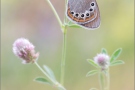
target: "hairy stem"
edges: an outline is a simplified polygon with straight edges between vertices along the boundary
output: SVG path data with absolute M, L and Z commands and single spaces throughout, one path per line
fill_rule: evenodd
M 110 79 L 109 68 L 107 71 L 107 90 L 111 89 L 110 88 Z
M 67 27 L 65 25 L 63 28 L 63 43 L 62 54 L 61 67 L 61 76 L 60 81 L 63 86 L 64 84 L 64 80 L 65 72 L 65 68 L 66 54 L 66 39 Z M 66 15 L 64 15 L 64 23 L 68 22 L 67 21 Z M 68 0 L 65 0 L 65 10 L 66 12 L 67 1 Z
M 34 62 L 35 64 L 44 75 L 54 84 L 57 84 L 57 82 L 52 79 L 45 71 L 41 68 L 37 62 Z
M 99 73 L 99 77 L 100 89 L 103 90 L 104 90 L 104 77 L 102 71 Z
M 60 81 L 62 85 L 64 85 L 64 81 L 65 71 L 65 66 L 66 52 L 66 29 L 67 31 L 66 26 L 63 33 L 63 43 L 62 54 L 61 67 L 61 80 Z
M 59 23 L 60 27 L 62 27 L 62 23 L 59 16 L 56 11 L 50 0 L 46 0 L 50 6 L 54 13 Z
M 63 33 L 63 43 L 62 54 L 61 67 L 61 75 L 60 79 L 61 77 L 60 81 L 62 85 L 64 84 L 64 80 L 65 68 L 65 64 L 66 50 L 66 36 L 67 28 L 62 22 L 60 19 L 60 18 L 57 13 L 54 7 L 50 1 L 51 0 L 47 0 L 47 1 L 54 13 L 58 21 L 60 26 Z M 64 18 L 64 23 L 68 22 L 67 21 L 66 15 Z M 67 0 L 65 0 L 65 5 L 66 7 L 67 1 Z M 65 9 L 66 9 L 67 8 L 65 8 Z

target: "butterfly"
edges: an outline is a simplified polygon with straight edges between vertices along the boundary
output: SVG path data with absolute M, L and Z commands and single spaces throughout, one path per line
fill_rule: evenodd
M 98 6 L 96 0 L 68 0 L 67 7 L 66 15 L 69 19 L 70 20 L 75 23 L 84 28 L 91 30 L 93 30 L 99 27 L 100 25 L 100 14 Z

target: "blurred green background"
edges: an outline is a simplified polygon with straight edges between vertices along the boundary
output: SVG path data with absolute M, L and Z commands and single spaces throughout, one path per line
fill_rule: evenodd
M 38 76 L 44 76 L 37 68 L 34 64 L 29 64 L 25 65 L 21 64 L 21 60 L 15 56 L 12 52 L 12 44 L 17 38 L 24 37 L 30 40 L 36 47 L 35 49 L 40 52 L 40 56 L 38 62 L 41 66 L 45 64 L 51 68 L 54 72 L 58 81 L 59 81 L 60 77 L 60 64 L 62 52 L 62 42 L 63 36 L 58 23 L 52 11 L 46 1 L 47 0 L 1 0 L 1 90 L 58 90 L 48 85 L 40 84 L 33 81 L 34 78 Z M 88 90 L 93 87 L 99 88 L 98 77 L 97 75 L 89 77 L 85 77 L 86 73 L 90 70 L 95 69 L 85 60 L 90 58 L 92 59 L 95 55 L 101 51 L 101 48 L 106 48 L 109 54 L 111 55 L 115 49 L 122 47 L 123 51 L 118 60 L 124 60 L 126 64 L 110 68 L 111 80 L 110 90 L 134 90 L 134 0 L 97 0 L 99 6 L 101 17 L 101 25 L 99 29 L 93 30 L 87 30 L 80 28 L 81 29 L 72 28 L 68 28 L 67 37 L 66 65 L 65 86 L 68 90 Z M 61 18 L 63 21 L 65 5 L 64 4 L 64 0 L 51 0 L 53 4 Z

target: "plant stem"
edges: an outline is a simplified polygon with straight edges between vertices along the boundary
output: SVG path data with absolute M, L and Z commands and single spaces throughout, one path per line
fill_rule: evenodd
M 104 79 L 102 71 L 101 70 L 99 74 L 99 78 L 100 86 L 101 90 L 104 90 Z
M 52 79 L 45 71 L 41 68 L 37 62 L 34 62 L 35 64 L 46 77 L 54 84 L 57 84 L 57 82 Z
M 68 0 L 65 0 L 65 8 L 64 19 L 64 23 L 67 23 L 67 18 L 65 14 L 67 10 L 67 5 L 68 1 L 67 3 Z
M 108 67 L 107 74 L 107 90 L 111 89 L 110 88 L 110 78 L 109 69 Z
M 64 80 L 65 68 L 65 64 L 66 50 L 66 36 L 67 28 L 64 24 L 63 26 L 61 19 L 60 21 L 60 18 L 57 13 L 54 7 L 50 1 L 51 0 L 47 0 L 47 1 L 54 13 L 58 21 L 60 26 L 63 33 L 63 43 L 62 54 L 61 67 L 61 80 L 60 81 L 62 85 L 64 84 Z M 66 23 L 67 19 L 68 18 L 64 17 L 64 23 Z M 66 5 L 67 1 L 67 0 L 65 2 Z
M 66 54 L 66 39 L 67 27 L 65 25 L 63 28 L 62 26 L 63 32 L 63 43 L 62 54 L 61 67 L 61 75 L 60 82 L 63 86 L 64 84 L 64 80 L 65 72 L 65 68 Z M 67 19 L 65 14 L 64 17 L 64 23 L 67 23 Z M 66 12 L 67 1 L 68 0 L 65 0 L 65 10 Z
M 51 0 L 47 0 L 47 1 L 54 13 L 59 23 L 60 27 L 62 27 L 62 23 L 59 16 L 56 11 L 54 7 L 50 1 Z
M 61 67 L 61 77 L 60 81 L 63 86 L 64 84 L 64 80 L 65 70 L 65 66 L 66 52 L 66 36 L 67 28 L 65 26 L 63 34 L 63 43 L 62 54 Z

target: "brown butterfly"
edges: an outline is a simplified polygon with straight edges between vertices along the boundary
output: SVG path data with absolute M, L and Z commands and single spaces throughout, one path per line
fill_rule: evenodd
M 75 23 L 81 26 L 82 27 L 86 28 L 87 29 L 92 30 L 99 27 L 100 25 L 100 14 L 98 6 L 96 0 L 68 0 L 67 9 L 67 10 L 66 14 L 69 19 Z

